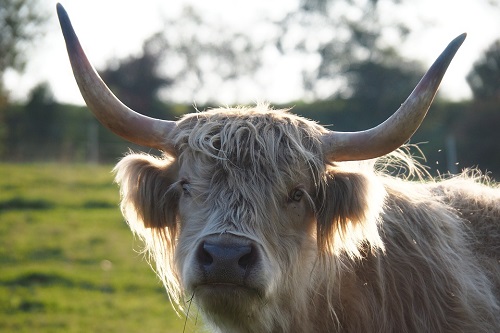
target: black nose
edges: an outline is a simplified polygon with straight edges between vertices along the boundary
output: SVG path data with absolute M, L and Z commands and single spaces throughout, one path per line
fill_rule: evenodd
M 258 251 L 251 241 L 235 236 L 218 236 L 205 239 L 198 247 L 196 257 L 205 279 L 207 283 L 236 284 L 240 285 L 244 283 L 245 279 L 253 270 L 258 260 Z

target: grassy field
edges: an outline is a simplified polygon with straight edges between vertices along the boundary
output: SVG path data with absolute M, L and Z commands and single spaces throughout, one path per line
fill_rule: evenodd
M 139 252 L 141 245 L 139 241 L 134 239 L 119 211 L 117 186 L 113 182 L 110 166 L 42 164 L 23 165 L 11 164 L 0 164 L 0 332 L 164 332 L 183 332 L 184 318 L 178 318 L 171 307 L 164 289 L 144 258 Z M 190 332 L 201 331 L 200 324 L 190 320 L 185 331 Z

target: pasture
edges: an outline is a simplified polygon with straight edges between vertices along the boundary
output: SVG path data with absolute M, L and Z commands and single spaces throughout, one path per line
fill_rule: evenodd
M 0 164 L 0 332 L 66 332 L 183 332 L 184 318 L 179 318 L 172 309 L 165 291 L 141 253 L 141 244 L 132 235 L 122 217 L 118 207 L 119 197 L 117 185 L 113 183 L 112 166 L 43 164 Z M 191 320 L 187 326 L 186 332 L 199 331 L 201 324 Z

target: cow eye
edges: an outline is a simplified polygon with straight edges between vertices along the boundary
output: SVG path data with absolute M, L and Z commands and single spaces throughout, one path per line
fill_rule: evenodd
M 188 195 L 190 195 L 191 185 L 188 181 L 184 180 L 180 183 L 183 193 L 183 194 Z
M 295 189 L 291 192 L 290 199 L 297 202 L 299 202 L 301 200 L 304 194 L 303 190 L 301 189 Z

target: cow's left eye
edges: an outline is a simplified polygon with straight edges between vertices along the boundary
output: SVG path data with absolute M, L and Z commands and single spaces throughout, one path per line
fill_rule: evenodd
M 295 189 L 291 192 L 290 197 L 290 199 L 294 201 L 299 202 L 302 198 L 304 194 L 304 191 L 301 189 Z
M 182 188 L 182 190 L 184 194 L 189 196 L 190 194 L 191 186 L 189 182 L 184 180 L 185 181 L 181 181 L 181 184 L 180 184 Z

